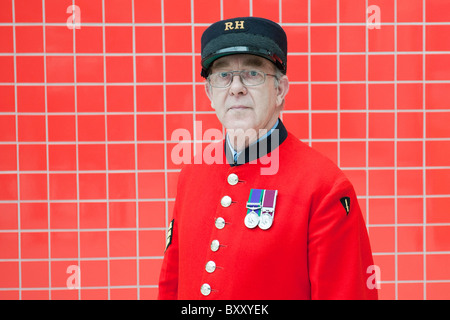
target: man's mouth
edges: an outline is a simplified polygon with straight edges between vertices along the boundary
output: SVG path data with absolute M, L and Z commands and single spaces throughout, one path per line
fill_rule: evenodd
M 228 110 L 243 110 L 251 108 L 243 105 L 235 105 L 230 107 L 229 106 Z

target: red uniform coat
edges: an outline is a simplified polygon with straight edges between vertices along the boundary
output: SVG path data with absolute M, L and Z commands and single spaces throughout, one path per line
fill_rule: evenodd
M 240 165 L 220 164 L 186 165 L 180 173 L 169 244 L 165 253 L 159 283 L 159 299 L 377 299 L 376 289 L 370 289 L 367 284 L 371 274 L 367 270 L 373 263 L 366 227 L 352 185 L 342 172 L 329 160 L 286 132 L 281 122 L 281 143 L 278 148 L 254 161 Z M 246 205 L 251 188 L 278 190 L 273 225 L 267 230 L 246 228 L 244 221 L 247 211 Z M 267 167 L 268 159 L 277 152 L 279 161 L 278 173 L 271 175 L 261 175 L 261 168 Z M 226 208 L 220 203 L 225 195 L 231 197 L 232 203 Z M 233 173 L 237 175 L 239 182 L 233 185 L 228 182 L 228 176 Z M 218 217 L 225 219 L 225 225 L 221 230 L 216 227 L 215 222 Z M 212 273 L 204 268 L 209 261 L 213 261 L 216 267 Z M 211 250 L 211 243 L 217 239 L 220 245 L 217 251 Z M 348 196 L 350 206 L 346 207 L 340 200 Z

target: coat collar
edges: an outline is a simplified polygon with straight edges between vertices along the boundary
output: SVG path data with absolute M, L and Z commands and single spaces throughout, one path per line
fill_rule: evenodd
M 225 138 L 224 143 L 225 156 L 228 163 L 232 166 L 236 166 L 244 164 L 255 160 L 262 157 L 276 149 L 286 139 L 288 134 L 286 129 L 284 125 L 279 118 L 278 124 L 271 134 L 262 139 L 259 139 L 257 142 L 250 145 L 240 153 L 235 163 L 233 156 L 233 152 Z

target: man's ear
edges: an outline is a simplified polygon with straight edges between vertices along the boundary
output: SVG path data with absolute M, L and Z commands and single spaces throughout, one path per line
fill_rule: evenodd
M 212 88 L 207 80 L 205 83 L 205 90 L 206 94 L 208 97 L 211 103 L 211 107 L 215 110 L 215 108 L 212 97 Z
M 287 94 L 289 90 L 289 81 L 287 76 L 285 75 L 284 75 L 278 80 L 277 93 L 277 99 L 276 97 L 277 106 L 282 108 L 284 105 L 285 97 Z

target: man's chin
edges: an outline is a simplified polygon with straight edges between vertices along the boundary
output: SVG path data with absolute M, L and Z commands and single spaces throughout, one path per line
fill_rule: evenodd
M 246 131 L 246 130 L 254 128 L 254 123 L 252 118 L 248 117 L 234 116 L 230 116 L 228 115 L 224 120 L 222 123 L 227 130 L 238 130 L 238 129 Z
M 226 128 L 227 132 L 233 132 L 237 133 L 242 132 L 246 132 L 250 130 L 254 130 L 254 129 L 251 123 L 237 121 L 229 124 L 225 124 L 224 127 Z

